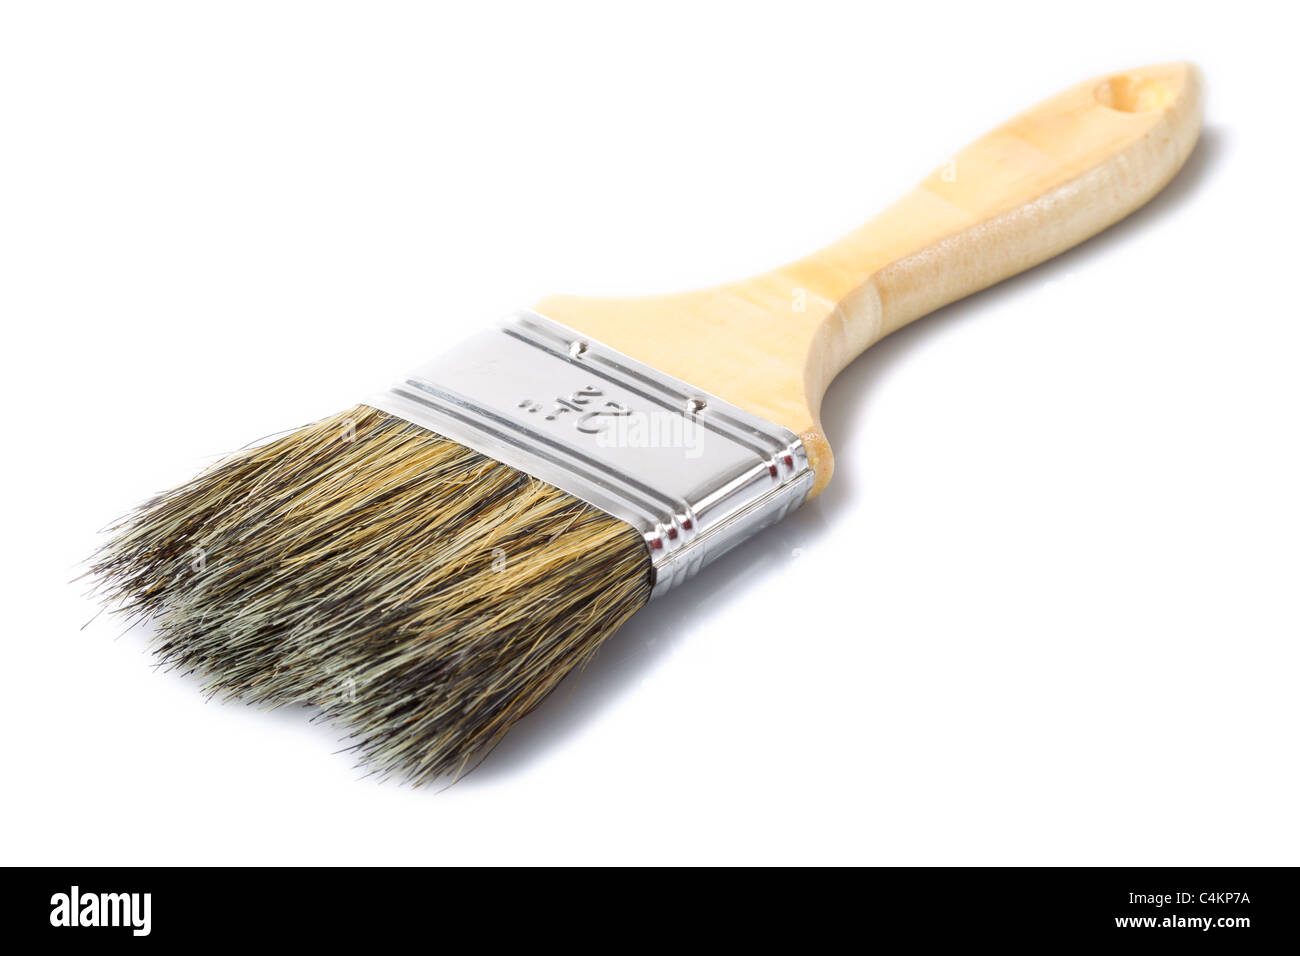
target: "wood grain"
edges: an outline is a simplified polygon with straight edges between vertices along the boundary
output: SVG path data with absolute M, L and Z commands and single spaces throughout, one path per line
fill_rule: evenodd
M 816 473 L 815 495 L 830 478 L 834 460 L 819 423 L 820 400 L 833 377 L 868 346 L 918 317 L 1030 267 L 1085 240 L 1144 204 L 1174 176 L 1193 148 L 1200 129 L 1202 104 L 1199 75 L 1191 64 L 1175 63 L 1115 73 L 1084 82 L 1020 114 L 956 154 L 903 198 L 863 226 L 808 257 L 745 280 L 686 293 L 634 298 L 549 296 L 536 305 L 538 311 L 631 356 L 786 427 L 803 437 Z

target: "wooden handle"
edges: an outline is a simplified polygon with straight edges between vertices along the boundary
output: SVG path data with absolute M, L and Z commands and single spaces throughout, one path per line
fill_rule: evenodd
M 536 310 L 610 346 L 794 431 L 803 438 L 817 476 L 814 495 L 830 480 L 833 458 L 818 421 L 822 396 L 834 375 L 871 344 L 916 318 L 1028 268 L 1083 241 L 1144 204 L 1173 177 L 1191 151 L 1200 129 L 1201 95 L 1196 68 L 1180 63 L 1138 69 L 1090 80 L 1032 108 L 974 142 L 870 222 L 809 257 L 747 280 L 687 293 L 635 298 L 546 297 Z

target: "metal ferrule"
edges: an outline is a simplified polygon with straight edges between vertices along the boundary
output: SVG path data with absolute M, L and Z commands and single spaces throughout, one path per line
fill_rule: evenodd
M 750 535 L 784 517 L 804 500 L 813 484 L 813 472 L 797 435 L 528 310 L 523 310 L 423 366 L 367 404 L 428 429 L 551 484 L 635 527 L 645 540 L 653 566 L 653 596 L 659 596 Z

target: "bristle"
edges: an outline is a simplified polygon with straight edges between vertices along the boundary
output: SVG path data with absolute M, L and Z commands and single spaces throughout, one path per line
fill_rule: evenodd
M 634 528 L 547 484 L 416 426 L 363 405 L 347 412 L 226 460 L 180 488 L 156 497 L 115 527 L 91 567 L 108 599 L 134 617 L 152 619 L 160 662 L 201 674 L 211 694 L 268 704 L 309 703 L 343 726 L 364 762 L 381 775 L 401 774 L 416 782 L 459 772 L 489 748 L 635 612 L 650 596 L 647 548 Z

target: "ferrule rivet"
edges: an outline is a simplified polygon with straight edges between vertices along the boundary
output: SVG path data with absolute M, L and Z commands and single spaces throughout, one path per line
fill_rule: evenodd
M 703 411 L 707 406 L 707 402 L 701 398 L 696 397 L 688 399 L 686 406 L 688 414 L 697 414 Z

